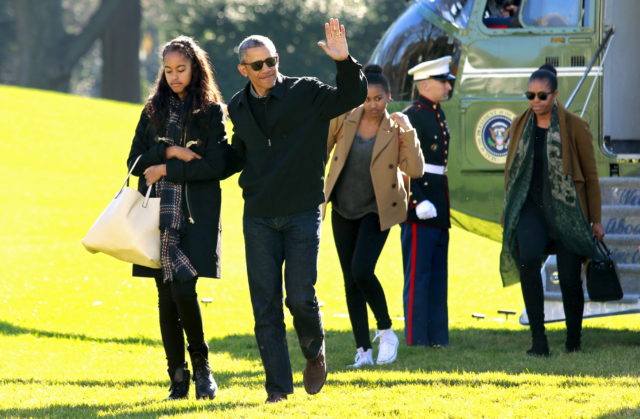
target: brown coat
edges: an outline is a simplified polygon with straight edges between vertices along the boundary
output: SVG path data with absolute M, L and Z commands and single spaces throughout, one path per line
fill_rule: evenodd
M 408 176 L 417 178 L 422 175 L 424 168 L 424 162 L 419 142 L 414 130 L 404 131 L 390 117 L 386 111 L 376 136 L 370 167 L 370 172 L 382 231 L 406 220 L 407 212 L 409 187 Z M 331 121 L 328 138 L 328 157 L 335 145 L 335 151 L 331 159 L 331 164 L 325 183 L 325 194 L 326 200 L 323 206 L 323 216 L 335 185 L 346 162 L 364 110 L 361 106 Z M 398 139 L 402 137 L 402 146 Z
M 601 223 L 601 197 L 599 183 L 592 139 L 587 122 L 565 109 L 562 105 L 558 104 L 558 114 L 560 134 L 562 145 L 563 174 L 570 175 L 573 179 L 582 209 L 588 221 L 592 223 Z M 516 150 L 526 124 L 532 112 L 530 108 L 513 121 L 512 132 L 505 168 L 505 185 L 515 154 Z

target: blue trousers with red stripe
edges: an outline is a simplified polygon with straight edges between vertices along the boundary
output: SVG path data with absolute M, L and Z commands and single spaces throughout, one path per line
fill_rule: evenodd
M 447 267 L 449 235 L 448 229 L 436 228 L 413 223 L 401 223 L 401 236 L 404 272 L 404 293 L 405 336 L 408 345 L 448 345 L 449 341 L 448 330 L 448 316 L 447 297 L 448 271 Z

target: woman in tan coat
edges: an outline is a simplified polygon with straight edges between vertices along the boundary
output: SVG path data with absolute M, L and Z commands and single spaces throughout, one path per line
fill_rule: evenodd
M 559 279 L 567 328 L 565 348 L 568 353 L 581 350 L 581 335 L 584 298 L 580 275 L 582 259 L 598 257 L 591 237 L 604 238 L 604 230 L 601 224 L 601 199 L 591 135 L 586 122 L 564 109 L 557 101 L 557 80 L 553 66 L 545 65 L 531 75 L 526 95 L 531 107 L 514 121 L 505 170 L 505 183 L 506 189 L 504 217 L 503 249 L 501 255 L 501 272 L 505 285 L 520 280 L 532 336 L 532 346 L 526 353 L 530 355 L 549 356 L 549 351 L 544 324 L 544 308 L 541 266 L 545 254 L 556 253 Z
M 367 315 L 367 303 L 372 310 L 377 322 L 377 331 L 374 340 L 381 339 L 376 363 L 384 364 L 393 362 L 397 357 L 398 340 L 392 329 L 384 292 L 374 272 L 376 264 L 388 235 L 390 227 L 406 220 L 408 195 L 408 176 L 421 177 L 423 170 L 423 156 L 414 131 L 407 117 L 401 113 L 390 115 L 386 112 L 386 104 L 390 100 L 389 85 L 379 66 L 369 64 L 364 71 L 368 84 L 368 93 L 364 104 L 331 122 L 328 144 L 329 152 L 335 147 L 324 191 L 328 201 L 332 201 L 332 224 L 334 238 L 344 277 L 347 305 L 356 342 L 357 351 L 353 368 L 374 364 Z

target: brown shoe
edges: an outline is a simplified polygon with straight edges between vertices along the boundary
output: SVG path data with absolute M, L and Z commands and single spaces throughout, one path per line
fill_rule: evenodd
M 285 394 L 279 394 L 275 393 L 277 394 L 269 394 L 265 402 L 267 404 L 272 403 L 276 403 L 287 400 L 287 395 Z
M 327 375 L 327 366 L 325 358 L 325 347 L 323 342 L 320 354 L 314 360 L 308 360 L 305 368 L 303 372 L 303 381 L 306 392 L 312 395 L 317 394 L 322 388 L 325 383 Z

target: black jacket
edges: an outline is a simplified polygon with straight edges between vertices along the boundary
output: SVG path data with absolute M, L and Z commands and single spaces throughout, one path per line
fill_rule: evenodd
M 228 106 L 229 115 L 234 125 L 233 145 L 244 167 L 239 180 L 245 202 L 245 216 L 270 217 L 284 216 L 309 210 L 325 202 L 323 192 L 327 136 L 330 119 L 342 114 L 364 102 L 367 91 L 367 84 L 359 64 L 350 57 L 337 63 L 337 88 L 326 85 L 314 78 L 287 77 L 280 75 L 265 104 L 267 132 L 261 130 L 253 115 L 249 104 L 250 84 L 234 95 Z
M 138 123 L 128 159 L 129 168 L 138 156 L 143 155 L 132 174 L 139 176 L 138 189 L 144 195 L 147 189 L 143 173 L 145 169 L 153 165 L 166 164 L 168 181 L 185 184 L 183 210 L 187 218 L 192 217 L 193 223 L 186 221 L 186 230 L 181 238 L 180 246 L 197 271 L 200 277 L 220 277 L 220 219 L 221 193 L 219 181 L 229 176 L 231 171 L 228 166 L 230 147 L 226 140 L 221 107 L 217 104 L 212 104 L 206 111 L 193 113 L 187 116 L 183 130 L 184 138 L 190 149 L 204 158 L 185 162 L 180 159 L 165 159 L 166 143 L 157 140 L 164 132 L 158 133 L 147 115 L 143 112 Z M 133 276 L 162 277 L 161 270 L 133 265 Z
M 422 95 L 413 104 L 404 110 L 415 130 L 418 137 L 426 164 L 446 166 L 448 159 L 448 152 L 450 136 L 444 113 L 439 104 L 434 103 Z M 407 221 L 433 227 L 450 228 L 450 210 L 448 184 L 446 175 L 441 175 L 429 173 L 425 173 L 420 179 L 411 179 L 411 191 Z M 420 220 L 416 215 L 415 207 L 424 200 L 429 200 L 436 207 L 437 215 L 434 219 Z

